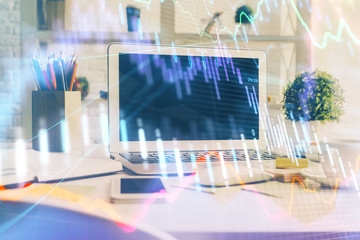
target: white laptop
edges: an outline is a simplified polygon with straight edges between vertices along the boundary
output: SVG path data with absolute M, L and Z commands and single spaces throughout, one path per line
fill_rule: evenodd
M 267 54 L 263 51 L 212 48 L 141 45 L 115 43 L 108 46 L 108 85 L 109 117 L 109 147 L 112 158 L 120 159 L 124 167 L 138 174 L 176 174 L 180 176 L 192 172 L 199 158 L 204 158 L 209 162 L 223 161 L 244 162 L 263 160 L 267 157 L 261 154 L 266 147 L 264 123 L 262 119 L 267 102 Z

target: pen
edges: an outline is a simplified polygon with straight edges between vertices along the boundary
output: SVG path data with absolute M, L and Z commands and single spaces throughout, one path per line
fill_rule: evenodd
M 25 188 L 32 185 L 34 183 L 39 183 L 37 176 L 34 176 L 32 180 L 23 182 L 8 184 L 4 185 L 0 185 L 0 192 L 1 190 L 16 189 L 21 188 Z
M 194 191 L 204 193 L 213 194 L 217 193 L 214 191 L 209 191 L 200 189 L 202 190 L 200 190 L 189 187 L 178 186 L 176 185 L 172 185 L 172 186 L 183 189 Z
M 278 196 L 266 193 L 252 190 L 243 188 L 244 189 L 240 189 L 242 190 L 255 193 L 258 194 L 259 194 L 272 197 L 281 198 L 279 197 Z

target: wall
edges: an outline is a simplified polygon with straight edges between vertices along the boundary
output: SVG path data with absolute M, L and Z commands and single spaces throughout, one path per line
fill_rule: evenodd
M 340 83 L 344 90 L 345 102 L 345 114 L 342 118 L 339 124 L 335 124 L 327 128 L 327 138 L 359 138 L 360 132 L 360 113 L 359 109 L 360 95 L 360 77 L 359 73 L 360 65 L 360 41 L 354 41 L 345 30 L 338 42 L 334 40 L 329 39 L 324 50 L 314 45 L 312 47 L 313 69 L 318 69 L 329 72 L 339 79 Z M 357 13 L 360 8 L 360 2 L 347 0 L 337 1 L 330 1 L 330 5 L 328 1 L 312 0 L 312 7 L 314 11 L 312 18 L 312 30 L 315 41 L 322 43 L 325 32 L 330 32 L 336 35 L 341 18 L 345 19 L 354 36 L 358 39 L 360 39 L 360 29 L 358 25 L 360 21 L 360 15 Z
M 8 142 L 13 140 L 20 133 L 21 127 L 21 94 L 19 76 L 21 59 L 20 58 L 21 51 L 20 42 L 20 0 L 0 0 L 0 142 Z
M 143 24 L 144 38 L 146 39 L 146 31 L 158 32 L 161 44 L 171 44 L 171 40 L 180 45 L 203 44 L 213 45 L 210 40 L 206 37 L 200 40 L 196 37 L 188 39 L 186 34 L 198 35 L 193 30 L 197 28 L 191 20 L 191 15 L 180 10 L 186 11 L 192 10 L 192 2 L 189 6 L 189 1 L 181 1 L 182 8 L 175 6 L 175 25 L 170 18 L 171 11 L 165 11 L 165 15 L 161 16 L 165 20 L 161 30 L 158 22 L 160 5 L 148 6 L 146 4 L 136 3 L 132 0 L 122 1 L 121 6 L 122 11 L 118 11 L 117 1 L 107 1 L 105 6 L 97 5 L 96 3 L 90 4 L 88 8 L 77 6 L 77 1 L 66 1 L 65 26 L 66 30 L 73 30 L 77 31 L 79 37 L 87 32 L 91 32 L 98 28 L 96 36 L 101 39 L 102 32 L 120 32 L 124 31 L 124 27 L 121 23 L 121 15 L 126 16 L 125 8 L 128 4 L 137 6 L 142 8 L 140 20 Z M 107 86 L 106 79 L 106 54 L 107 44 L 97 43 L 86 44 L 60 43 L 49 43 L 46 54 L 57 53 L 62 50 L 66 55 L 75 52 L 79 59 L 78 76 L 86 76 L 90 83 L 90 95 L 86 98 L 90 101 L 99 98 L 99 90 L 106 90 Z M 282 94 L 282 86 L 295 75 L 295 44 L 291 42 L 246 42 L 239 41 L 239 48 L 261 49 L 268 51 L 269 61 L 269 93 L 274 103 L 280 103 Z M 264 3 L 261 9 L 263 18 L 259 18 L 256 23 L 256 28 L 263 35 L 291 35 L 295 34 L 296 28 L 296 21 L 289 21 L 294 18 L 294 13 L 288 9 L 289 0 L 284 4 L 276 5 L 274 0 L 268 7 Z M 89 115 L 89 127 L 90 142 L 101 142 L 101 122 L 99 118 L 102 112 L 93 108 L 88 107 L 83 110 Z M 222 24 L 230 24 L 231 29 L 235 28 L 234 17 L 234 9 L 228 8 L 223 8 Z M 111 19 L 113 24 L 99 23 L 80 26 L 85 17 L 99 19 L 103 12 L 107 12 L 107 18 L 102 20 Z M 234 41 L 229 39 L 228 34 L 221 35 L 222 43 L 226 43 L 229 48 L 236 48 Z M 205 19 L 209 17 L 204 9 L 202 9 L 203 15 L 197 17 L 200 24 Z M 157 25 L 150 28 L 146 25 L 149 20 L 156 21 Z M 222 7 L 222 1 L 218 1 L 210 5 L 215 8 Z M 200 2 L 195 4 L 200 9 L 205 7 Z M 164 35 L 164 29 L 169 29 L 171 34 Z M 248 29 L 249 34 L 255 35 L 250 26 Z M 251 2 L 254 11 L 257 5 Z M 218 26 L 216 24 L 212 32 L 213 34 Z M 289 26 L 291 22 L 295 22 L 295 26 Z M 122 40 L 124 36 L 119 35 L 119 40 Z M 238 2 L 239 6 L 246 2 Z M 152 33 L 150 38 L 154 39 L 154 34 Z M 168 0 L 166 4 L 173 4 Z M 93 6 L 97 7 L 96 12 Z
M 13 141 L 17 136 L 21 136 L 21 111 L 25 109 L 24 120 L 24 129 L 31 129 L 31 125 L 26 124 L 31 115 L 30 101 L 21 108 L 19 73 L 21 58 L 20 18 L 20 0 L 0 0 L 0 76 L 0 141 Z M 75 53 L 79 58 L 78 76 L 86 76 L 90 83 L 90 93 L 87 101 L 99 98 L 99 90 L 106 90 L 106 45 L 99 39 L 91 43 L 82 44 L 50 42 L 45 54 L 54 52 Z M 295 71 L 295 64 L 293 60 L 296 55 L 291 54 L 296 49 L 294 43 L 282 41 L 283 42 L 263 42 L 239 43 L 241 48 L 269 49 L 269 91 L 273 98 L 274 102 L 278 103 L 281 99 L 281 85 L 292 77 Z M 161 23 L 151 30 L 158 32 L 162 44 L 169 44 L 172 40 L 176 44 L 209 43 L 208 39 L 188 39 L 178 34 L 174 39 L 174 21 L 180 17 L 175 15 L 181 14 L 185 22 L 188 15 L 180 13 L 176 6 L 177 11 L 171 10 L 161 15 Z M 272 20 L 267 8 L 270 7 L 270 12 L 277 11 L 277 7 L 281 7 L 281 15 L 275 15 L 276 19 L 288 24 L 293 14 L 289 14 L 280 3 L 288 3 L 289 0 L 283 1 L 272 1 L 270 6 L 262 5 L 263 22 L 256 26 L 260 31 L 263 23 L 269 33 L 274 32 L 274 36 L 281 31 L 280 35 L 286 35 L 293 32 L 293 27 L 274 25 L 267 22 Z M 119 24 L 121 18 L 119 9 L 109 3 L 119 1 L 103 1 L 91 0 L 98 3 L 95 10 L 102 14 L 104 8 L 114 14 L 110 19 L 118 24 L 107 24 L 104 29 L 99 32 L 93 32 L 97 37 L 104 35 L 101 31 L 116 31 L 124 26 Z M 91 127 L 92 142 L 100 142 L 99 132 L 100 124 L 98 111 L 94 108 L 86 111 L 95 119 L 89 119 L 89 122 L 97 122 L 97 126 Z M 76 36 L 82 37 L 83 31 L 90 31 L 94 29 L 81 28 L 73 22 L 74 14 L 65 18 L 65 27 L 71 29 L 79 31 Z M 150 20 L 158 22 L 159 13 L 145 4 L 141 4 L 143 16 L 148 13 Z M 26 37 L 38 36 L 33 28 L 37 25 L 32 21 L 28 27 L 23 18 L 22 29 L 30 28 L 29 33 Z M 27 41 L 26 45 L 32 47 L 25 47 L 30 52 L 35 52 L 39 50 L 38 41 Z M 30 84 L 25 87 L 29 97 L 30 91 L 34 89 L 33 79 L 29 72 L 28 80 Z M 132 0 L 121 1 L 124 16 L 127 2 L 137 6 L 139 2 Z M 160 6 L 162 10 L 166 9 L 172 2 L 168 0 Z M 27 16 L 32 14 L 31 5 L 24 8 Z M 72 0 L 67 0 L 66 4 L 70 6 L 78 1 Z M 27 59 L 23 58 L 23 68 L 27 67 Z M 232 41 L 228 41 L 228 47 L 235 47 Z M 224 17 L 233 16 L 233 13 L 227 13 Z M 141 20 L 146 26 L 150 21 Z M 251 1 L 240 1 L 239 5 Z M 88 16 L 86 8 L 83 15 Z M 26 0 L 22 4 L 30 5 Z M 146 30 L 144 30 L 144 38 L 146 38 Z M 221 4 L 221 0 L 214 3 Z M 228 9 L 229 12 L 237 9 Z M 23 70 L 20 76 L 25 75 Z M 116 33 L 114 39 L 118 39 Z M 158 17 L 153 18 L 151 14 Z

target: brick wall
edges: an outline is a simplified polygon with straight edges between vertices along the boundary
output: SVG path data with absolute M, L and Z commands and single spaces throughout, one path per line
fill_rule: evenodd
M 21 129 L 21 90 L 19 82 L 19 75 L 21 58 L 20 29 L 20 0 L 0 0 L 0 142 L 8 142 L 16 138 Z

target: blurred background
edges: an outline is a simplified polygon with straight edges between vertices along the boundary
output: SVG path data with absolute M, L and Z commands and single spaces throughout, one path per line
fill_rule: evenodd
M 78 58 L 78 65 L 77 77 L 87 80 L 88 87 L 83 102 L 83 127 L 87 129 L 84 140 L 86 144 L 103 142 L 107 131 L 103 129 L 107 116 L 107 101 L 100 97 L 100 91 L 107 91 L 107 46 L 112 42 L 128 42 L 198 46 L 216 46 L 245 49 L 260 49 L 268 52 L 268 92 L 270 108 L 280 112 L 283 88 L 289 81 L 294 79 L 296 73 L 316 69 L 328 72 L 338 79 L 345 92 L 345 113 L 340 122 L 325 129 L 327 136 L 358 137 L 360 132 L 360 113 L 358 105 L 360 98 L 359 70 L 360 62 L 360 29 L 357 25 L 360 20 L 360 16 L 357 12 L 360 8 L 360 1 L 350 0 L 207 0 L 200 1 L 184 0 L 89 0 L 85 1 L 73 0 L 0 0 L 0 143 L 11 143 L 19 139 L 31 139 L 31 91 L 36 88 L 31 67 L 31 59 L 36 53 L 41 60 L 54 53 L 58 55 L 61 51 L 66 56 L 74 53 Z M 254 15 L 254 21 L 238 28 L 235 17 L 237 10 L 244 6 L 252 10 Z

